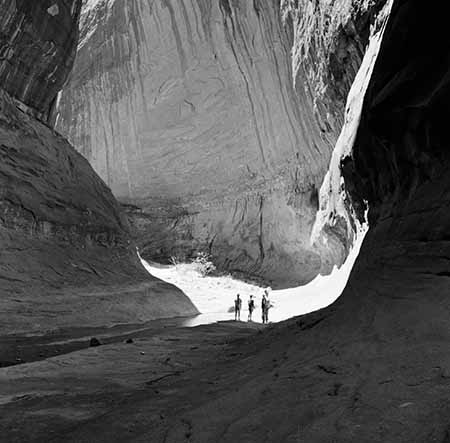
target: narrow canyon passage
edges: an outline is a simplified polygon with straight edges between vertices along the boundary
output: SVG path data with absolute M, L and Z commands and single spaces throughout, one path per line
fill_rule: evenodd
M 254 1 L 94 0 L 0 1 L 0 361 L 0 442 L 165 442 L 450 443 L 450 316 L 449 172 L 450 51 L 447 20 L 440 1 L 431 7 L 418 0 Z M 184 318 L 198 314 L 223 314 L 233 301 L 212 281 L 205 278 L 206 289 L 167 268 L 143 267 L 135 253 L 137 244 L 153 257 L 205 248 L 229 271 L 240 269 L 251 275 L 275 278 L 273 324 L 228 321 L 183 328 Z M 145 165 L 151 169 L 135 184 L 126 173 Z M 53 127 L 54 119 L 72 135 L 76 150 Z M 360 246 L 353 235 L 366 221 L 370 226 Z M 339 273 L 316 277 L 344 261 L 353 244 L 354 248 Z M 72 80 L 57 101 L 56 95 L 75 63 Z M 99 336 L 102 345 L 88 347 L 90 336 Z M 79 58 L 74 60 L 81 16 Z M 288 318 L 304 309 L 318 311 Z M 352 85 L 346 110 L 342 105 Z M 305 287 L 284 288 L 309 281 Z

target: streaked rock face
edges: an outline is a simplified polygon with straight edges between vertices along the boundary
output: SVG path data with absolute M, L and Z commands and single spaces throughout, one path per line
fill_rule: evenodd
M 220 267 L 264 278 L 275 285 L 288 285 L 306 282 L 344 259 L 352 235 L 346 224 L 337 233 L 330 230 L 327 247 L 311 245 L 310 236 L 318 205 L 318 193 L 342 119 L 344 98 L 362 56 L 372 15 L 377 11 L 373 2 L 336 1 L 319 3 L 318 9 L 310 2 L 278 1 L 183 0 L 119 1 L 92 0 L 85 3 L 82 15 L 80 48 L 70 84 L 65 89 L 58 107 L 57 127 L 90 162 L 121 202 L 127 204 L 136 237 L 145 256 L 163 260 L 173 255 L 187 256 L 198 250 L 209 250 Z M 327 22 L 330 11 L 340 11 L 331 22 Z
M 0 85 L 4 90 L 42 116 L 47 117 L 52 103 L 57 93 L 61 88 L 71 69 L 75 58 L 78 35 L 78 24 L 82 0 L 16 0 L 0 0 Z
M 22 331 L 47 330 L 58 327 L 97 325 L 148 320 L 152 318 L 184 315 L 198 312 L 181 290 L 149 276 L 141 265 L 130 242 L 127 221 L 111 192 L 85 159 L 62 137 L 34 116 L 46 117 L 49 106 L 69 71 L 76 47 L 76 27 L 79 2 L 15 1 L 1 1 L 0 36 L 1 51 L 0 66 L 0 334 Z
M 330 141 L 333 145 L 343 123 L 343 113 L 347 96 L 365 53 L 371 27 L 378 18 L 378 14 L 386 3 L 386 0 L 335 0 L 329 1 L 281 0 L 281 9 L 284 22 L 291 22 L 293 31 L 292 60 L 294 79 L 297 88 L 304 87 L 305 79 L 314 105 L 313 112 L 323 133 L 332 132 L 333 136 Z

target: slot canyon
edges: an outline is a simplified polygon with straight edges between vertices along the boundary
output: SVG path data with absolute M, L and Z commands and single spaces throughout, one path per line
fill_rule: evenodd
M 0 0 L 0 328 L 0 441 L 15 442 L 366 442 L 450 442 L 450 329 L 448 215 L 450 154 L 446 147 L 446 110 L 450 105 L 450 49 L 444 12 L 413 0 L 145 0 Z M 208 252 L 219 270 L 281 289 L 305 284 L 343 264 L 360 234 L 359 226 L 369 227 L 342 295 L 329 307 L 279 323 L 219 322 L 186 329 L 179 320 L 199 312 L 182 290 L 147 273 L 135 250 L 147 259 L 164 265 L 172 258 L 189 260 L 200 252 Z M 102 343 L 86 342 L 96 334 Z

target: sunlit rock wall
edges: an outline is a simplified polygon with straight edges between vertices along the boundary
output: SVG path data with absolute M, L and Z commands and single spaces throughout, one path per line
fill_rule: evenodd
M 262 278 L 274 285 L 289 285 L 307 282 L 319 272 L 326 272 L 345 258 L 352 235 L 347 225 L 329 234 L 326 247 L 311 245 L 310 236 L 318 205 L 318 194 L 342 120 L 344 99 L 363 54 L 371 23 L 380 2 L 319 2 L 315 8 L 312 2 L 258 1 L 199 0 L 195 1 L 144 0 L 119 1 L 91 0 L 85 2 L 82 14 L 79 51 L 70 83 L 64 90 L 57 111 L 57 127 L 90 162 L 121 202 L 127 204 L 133 229 L 144 256 L 165 261 L 171 256 L 186 257 L 199 250 L 210 251 L 219 267 Z
M 386 4 L 386 0 L 335 0 L 331 1 L 281 0 L 282 17 L 285 23 L 292 23 L 293 35 L 292 58 L 294 81 L 296 88 L 306 88 L 314 105 L 313 110 L 323 133 L 331 133 L 330 143 L 334 145 L 336 136 L 339 132 L 343 123 L 344 109 L 348 93 L 366 51 L 371 28 L 375 23 L 382 8 Z

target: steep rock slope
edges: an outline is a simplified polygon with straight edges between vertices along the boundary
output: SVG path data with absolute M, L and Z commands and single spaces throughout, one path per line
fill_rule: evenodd
M 76 32 L 71 29 L 78 24 L 76 14 L 68 21 L 66 12 L 79 10 L 80 2 L 60 3 L 59 14 L 45 1 L 37 1 L 32 4 L 11 1 L 1 3 L 7 12 L 1 19 L 1 42 L 9 42 L 8 58 L 0 62 L 4 89 L 0 89 L 0 291 L 1 333 L 23 330 L 47 330 L 58 326 L 104 324 L 115 322 L 147 320 L 155 317 L 195 313 L 195 308 L 178 289 L 150 277 L 141 266 L 130 244 L 127 223 L 110 191 L 83 157 L 79 154 L 57 133 L 34 117 L 36 113 L 45 115 L 56 92 L 55 85 L 63 83 L 72 59 Z M 72 48 L 52 51 L 55 41 L 45 41 L 62 31 L 72 43 Z M 28 69 L 27 80 L 17 75 L 15 83 L 10 74 L 21 67 Z M 53 80 L 45 74 L 51 69 L 60 73 Z M 26 45 L 31 36 L 39 36 L 32 47 Z M 26 20 L 41 17 L 36 24 Z M 66 68 L 56 69 L 60 64 Z M 45 14 L 52 16 L 47 21 Z
M 218 266 L 264 278 L 277 286 L 305 283 L 319 272 L 326 272 L 345 257 L 352 234 L 346 225 L 327 233 L 328 247 L 310 245 L 310 235 L 318 205 L 318 193 L 342 118 L 341 102 L 350 84 L 364 51 L 370 23 L 381 2 L 345 0 L 319 3 L 316 10 L 309 1 L 289 2 L 267 1 L 209 1 L 133 0 L 128 2 L 91 0 L 84 3 L 79 51 L 70 84 L 65 88 L 58 108 L 57 127 L 90 162 L 121 202 L 128 204 L 132 224 L 144 256 L 160 259 L 206 250 L 211 252 Z M 338 10 L 339 14 L 330 22 L 330 13 Z

